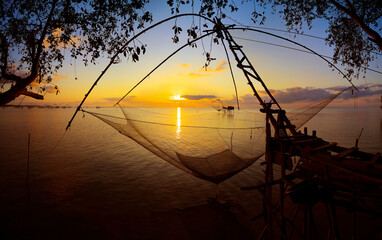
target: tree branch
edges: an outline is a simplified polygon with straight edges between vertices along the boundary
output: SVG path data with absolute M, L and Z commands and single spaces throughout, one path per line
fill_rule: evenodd
M 31 97 L 39 100 L 43 100 L 44 98 L 44 96 L 36 93 L 30 92 L 26 90 L 22 90 L 20 95 L 23 95 Z
M 0 76 L 1 80 L 2 79 L 13 81 L 20 82 L 24 80 L 25 79 L 21 77 L 14 74 L 2 73 Z
M 375 43 L 378 47 L 381 52 L 382 50 L 382 38 L 377 32 L 372 29 L 359 17 L 354 8 L 354 7 L 349 0 L 345 0 L 346 3 L 349 8 L 349 9 L 343 6 L 334 0 L 329 0 L 329 2 L 333 4 L 336 8 L 340 10 L 349 16 L 350 16 L 351 20 L 355 22 L 366 34 L 370 36 L 370 40 Z
M 352 12 L 356 14 L 356 11 L 354 7 L 350 1 L 346 0 L 345 1 L 345 2 L 348 7 L 351 13 Z
M 25 89 L 29 84 L 35 80 L 38 74 L 40 59 L 41 54 L 43 50 L 43 41 L 44 41 L 51 23 L 56 6 L 57 0 L 53 0 L 51 8 L 47 20 L 43 29 L 39 40 L 37 43 L 37 50 L 34 56 L 32 56 L 32 63 L 30 75 L 24 78 L 18 76 L 14 74 L 6 74 L 7 65 L 8 49 L 7 45 L 3 45 L 2 52 L 7 51 L 3 57 L 4 62 L 5 61 L 3 66 L 0 66 L 2 71 L 2 75 L 0 77 L 8 80 L 12 80 L 17 83 L 4 93 L 0 93 L 0 106 L 6 104 L 10 102 L 19 96 L 24 95 L 32 97 L 38 99 L 43 99 L 43 96 L 38 94 L 26 91 Z M 1 41 L 4 37 L 5 43 L 6 43 L 5 35 L 1 35 Z
M 1 48 L 2 56 L 2 61 L 3 65 L 0 66 L 1 73 L 0 78 L 0 79 L 4 79 L 14 81 L 22 81 L 23 79 L 23 78 L 14 74 L 11 74 L 7 73 L 8 58 L 9 54 L 8 47 L 8 42 L 4 34 L 0 31 L 0 37 L 2 49 Z
M 8 43 L 6 38 L 4 34 L 0 31 L 0 38 L 2 45 L 1 43 L 2 49 L 1 48 L 2 56 L 2 60 L 3 64 L 0 68 L 2 72 L 2 75 L 6 74 L 6 67 L 7 65 L 9 52 L 8 51 Z
M 25 87 L 29 84 L 26 84 L 26 81 L 18 81 L 20 82 L 16 82 L 16 84 L 10 88 L 10 89 L 3 93 L 0 93 L 0 106 L 1 106 L 8 103 L 12 101 L 19 96 L 25 91 Z
M 43 29 L 39 40 L 37 44 L 37 49 L 35 57 L 32 59 L 32 63 L 31 74 L 29 77 L 32 77 L 32 82 L 37 75 L 38 73 L 39 64 L 40 60 L 39 59 L 43 49 L 43 42 L 45 38 L 52 19 L 57 1 L 58 0 L 54 0 L 49 14 L 45 25 Z

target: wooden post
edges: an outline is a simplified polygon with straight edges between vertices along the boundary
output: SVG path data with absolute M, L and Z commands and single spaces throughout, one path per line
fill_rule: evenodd
M 270 122 L 271 107 L 271 103 L 267 103 L 266 105 L 265 103 L 266 111 L 266 151 L 265 155 L 266 165 L 265 184 L 266 182 L 265 201 L 269 204 L 266 204 L 266 214 L 267 218 L 266 219 L 268 227 L 267 232 L 267 238 L 268 240 L 272 240 L 273 238 L 273 214 L 272 189 L 272 185 L 268 183 L 273 182 L 273 171 L 272 160 L 271 137 L 271 130 L 269 120 Z
M 29 173 L 30 157 L 30 134 L 28 134 L 28 142 L 27 159 L 27 166 L 26 183 L 27 199 L 26 198 L 27 204 L 27 212 L 29 215 L 30 209 L 30 199 L 29 182 Z
M 280 220 L 282 231 L 286 231 L 285 227 L 284 208 L 284 186 L 284 181 L 281 181 L 280 186 L 279 184 L 280 190 L 280 214 L 281 222 Z M 281 166 L 281 179 L 284 180 L 285 178 L 285 163 L 284 158 L 286 150 L 285 149 L 285 142 L 281 143 L 281 153 L 282 157 Z
M 332 228 L 334 232 L 334 236 L 336 240 L 340 239 L 339 237 L 339 233 L 337 221 L 336 207 L 332 201 L 334 200 L 331 200 L 329 204 L 331 212 L 332 220 Z
M 355 240 L 356 238 L 356 213 L 354 209 L 352 212 L 352 240 Z

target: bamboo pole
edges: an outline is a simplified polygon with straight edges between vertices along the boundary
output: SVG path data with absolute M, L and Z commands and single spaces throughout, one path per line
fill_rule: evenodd
M 30 197 L 29 180 L 29 175 L 30 159 L 30 133 L 28 134 L 28 138 L 27 155 L 27 165 L 26 182 L 26 189 L 27 197 L 26 201 L 27 212 L 29 215 L 30 205 Z
M 283 181 L 281 181 L 279 187 L 280 193 L 280 216 L 281 228 L 283 228 L 285 232 L 285 226 L 284 209 L 284 191 L 285 186 Z M 285 151 L 285 145 L 283 142 L 281 145 L 281 154 L 282 158 L 281 165 L 281 179 L 285 179 L 285 163 L 284 159 Z
M 270 113 L 271 105 L 272 104 L 268 103 L 266 105 L 265 103 L 266 109 L 266 151 L 265 155 L 266 165 L 266 170 L 265 181 L 267 184 L 265 188 L 265 201 L 270 203 L 266 205 L 267 225 L 268 223 L 267 238 L 268 240 L 272 240 L 273 238 L 273 213 L 272 204 L 273 206 L 272 199 L 272 185 L 268 184 L 273 181 L 273 172 L 272 159 L 271 138 L 270 119 Z

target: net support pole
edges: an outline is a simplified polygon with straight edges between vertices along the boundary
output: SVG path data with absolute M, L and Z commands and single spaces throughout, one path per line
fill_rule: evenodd
M 221 23 L 220 19 L 215 19 L 216 24 L 214 29 L 221 38 L 225 38 L 234 57 L 237 62 L 237 67 L 242 70 L 244 75 L 246 78 L 248 83 L 253 91 L 254 95 L 257 99 L 263 110 L 265 110 L 267 104 L 260 96 L 253 84 L 252 80 L 255 80 L 260 83 L 262 87 L 265 91 L 271 100 L 271 104 L 275 104 L 278 108 L 279 111 L 283 111 L 281 107 L 268 88 L 247 57 L 242 49 L 242 46 L 239 46 L 234 40 L 226 27 Z M 286 124 L 290 130 L 293 135 L 296 135 L 297 133 L 294 126 L 290 123 L 289 119 L 285 117 L 284 120 Z M 273 127 L 277 128 L 278 124 L 272 114 L 270 114 L 269 119 Z
M 279 207 L 280 217 L 281 227 L 283 231 L 286 231 L 285 226 L 286 224 L 284 214 L 284 198 L 285 186 L 284 181 L 281 181 L 279 185 L 279 199 L 280 197 Z M 283 143 L 280 147 L 281 147 L 281 153 L 282 157 L 281 166 L 281 179 L 285 180 L 285 164 L 284 157 L 286 153 L 286 147 Z M 288 159 L 289 157 L 291 155 L 288 155 Z
M 163 23 L 170 21 L 170 20 L 178 18 L 187 16 L 198 17 L 202 18 L 214 24 L 214 21 L 205 16 L 198 14 L 191 13 L 187 13 L 185 14 L 181 14 L 170 17 L 163 20 L 155 24 L 154 24 L 135 35 L 131 38 L 121 47 L 120 47 L 112 57 L 109 63 L 99 76 L 85 95 L 79 106 L 76 109 L 66 128 L 66 131 L 70 128 L 71 124 L 75 117 L 78 112 L 80 111 L 83 104 L 93 89 L 97 84 L 99 81 L 110 67 L 113 63 L 114 64 L 119 55 L 125 51 L 129 44 L 141 35 L 148 31 L 149 30 Z
M 272 115 L 270 109 L 271 111 L 271 103 L 268 103 L 263 106 L 265 106 L 266 114 L 266 151 L 265 156 L 266 166 L 265 181 L 266 185 L 265 189 L 265 201 L 267 202 L 266 207 L 266 211 L 267 219 L 266 217 L 268 227 L 267 232 L 267 239 L 269 240 L 273 239 L 273 206 L 272 189 L 272 185 L 268 183 L 274 182 L 273 181 L 273 170 L 271 142 L 272 140 L 270 122 L 270 118 Z

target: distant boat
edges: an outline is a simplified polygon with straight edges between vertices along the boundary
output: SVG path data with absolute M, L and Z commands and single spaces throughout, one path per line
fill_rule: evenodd
M 216 110 L 220 112 L 221 111 L 230 113 L 234 113 L 233 112 L 235 108 L 234 106 L 225 106 L 220 99 L 216 99 L 219 101 L 220 105 L 218 106 L 213 106 Z
M 226 106 L 228 107 L 223 106 L 223 110 L 229 111 L 233 111 L 234 110 L 234 106 Z

